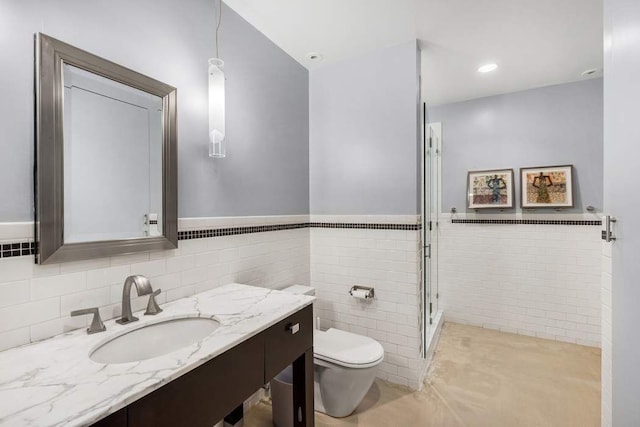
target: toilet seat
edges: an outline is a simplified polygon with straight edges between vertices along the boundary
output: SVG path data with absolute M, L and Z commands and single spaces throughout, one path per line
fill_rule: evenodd
M 356 369 L 369 368 L 377 365 L 384 359 L 384 350 L 380 343 L 368 337 L 336 329 L 331 328 L 326 331 L 314 330 L 314 358 L 348 368 Z

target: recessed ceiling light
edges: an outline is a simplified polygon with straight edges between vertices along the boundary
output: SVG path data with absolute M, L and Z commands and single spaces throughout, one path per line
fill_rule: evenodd
M 596 74 L 601 70 L 597 69 L 589 69 L 587 70 L 586 70 L 581 73 L 583 77 L 584 76 L 590 76 Z
M 312 61 L 322 61 L 323 59 L 323 55 L 319 53 L 315 52 L 309 52 L 311 53 L 307 53 L 306 58 Z
M 498 65 L 494 63 L 489 63 L 479 67 L 477 71 L 481 73 L 486 73 L 494 71 L 498 68 Z

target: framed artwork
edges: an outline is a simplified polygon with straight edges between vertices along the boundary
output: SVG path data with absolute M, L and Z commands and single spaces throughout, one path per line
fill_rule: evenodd
M 574 207 L 573 192 L 573 165 L 564 165 L 562 166 L 536 167 L 520 168 L 521 186 L 521 208 L 553 208 Z
M 495 209 L 514 208 L 514 173 L 513 169 L 502 169 L 500 170 L 468 171 L 467 199 L 467 206 L 471 209 L 481 209 L 490 208 Z

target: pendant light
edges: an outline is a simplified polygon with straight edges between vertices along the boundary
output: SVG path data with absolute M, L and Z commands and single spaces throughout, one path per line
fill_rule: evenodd
M 224 61 L 219 58 L 219 48 L 218 43 L 219 35 L 219 31 L 222 15 L 222 0 L 220 0 L 218 6 L 218 14 L 216 28 L 216 57 L 208 60 L 208 83 L 209 91 L 208 95 L 209 107 L 209 156 L 215 158 L 224 158 L 226 155 L 225 142 L 225 86 Z

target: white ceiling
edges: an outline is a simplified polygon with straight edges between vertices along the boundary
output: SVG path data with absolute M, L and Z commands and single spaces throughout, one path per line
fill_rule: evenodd
M 417 39 L 422 49 L 422 97 L 431 105 L 453 102 L 583 79 L 581 72 L 587 69 L 602 68 L 602 0 L 268 0 L 224 0 L 227 4 L 309 70 L 370 51 Z M 476 71 L 479 65 L 495 61 L 500 67 L 494 73 L 481 74 Z M 325 58 L 320 63 L 306 59 L 308 52 L 320 52 Z

